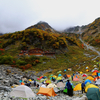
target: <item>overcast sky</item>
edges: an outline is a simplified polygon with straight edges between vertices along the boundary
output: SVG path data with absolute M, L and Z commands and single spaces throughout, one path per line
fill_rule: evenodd
M 44 21 L 48 23 L 52 27 L 57 30 L 62 30 L 66 28 L 71 26 L 75 26 L 80 25 L 78 26 L 86 25 L 92 22 L 97 18 L 100 17 L 100 0 L 0 0 L 0 32 L 5 33 L 13 32 L 18 31 L 24 30 L 26 28 L 39 22 L 40 21 Z

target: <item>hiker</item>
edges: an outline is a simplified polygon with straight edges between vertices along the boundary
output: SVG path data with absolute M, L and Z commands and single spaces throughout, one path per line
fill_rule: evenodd
M 36 85 L 36 81 L 35 79 L 33 83 L 34 85 L 35 87 Z
M 71 75 L 72 81 L 73 79 L 73 75 Z
M 68 78 L 66 74 L 62 77 L 66 78 L 64 79 Z
M 66 86 L 67 88 L 67 93 L 69 96 L 73 96 L 73 91 L 72 86 L 69 80 L 67 80 L 65 88 Z
M 31 81 L 30 83 L 26 83 L 25 85 L 29 87 L 31 86 Z
M 52 81 L 55 82 L 57 80 L 53 77 L 52 76 Z
M 83 91 L 85 94 L 85 85 L 84 80 L 81 85 L 82 93 L 83 95 Z
M 37 84 L 36 87 L 39 88 L 39 84 Z

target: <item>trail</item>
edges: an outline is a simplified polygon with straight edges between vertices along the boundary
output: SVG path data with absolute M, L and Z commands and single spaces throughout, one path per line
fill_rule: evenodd
M 97 57 L 100 57 L 100 52 L 95 49 L 94 47 L 89 45 L 90 44 L 87 45 L 81 38 L 80 36 L 79 38 L 80 40 L 84 45 L 87 49 L 88 51 L 89 49 L 97 53 L 99 55 L 94 58 L 91 60 L 95 60 Z
M 96 50 L 96 48 L 92 46 L 91 47 L 88 43 L 88 45 L 81 39 L 81 35 L 79 38 L 80 40 L 84 45 L 87 49 L 88 51 L 89 49 L 97 53 L 99 55 L 92 59 L 93 60 L 94 60 L 98 57 L 100 57 L 100 52 Z M 82 34 L 81 27 L 79 29 L 79 34 Z

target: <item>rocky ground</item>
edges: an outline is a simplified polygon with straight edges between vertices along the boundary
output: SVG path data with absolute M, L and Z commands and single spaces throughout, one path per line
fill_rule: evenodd
M 36 74 L 35 71 L 22 72 L 20 69 L 10 67 L 9 65 L 0 65 L 0 100 L 23 100 L 25 99 L 21 99 L 15 98 L 11 99 L 11 96 L 10 98 L 9 94 L 12 90 L 11 86 L 13 86 L 15 84 L 19 85 L 22 84 L 18 81 L 21 80 L 23 76 L 27 76 L 28 79 L 33 79 L 31 80 L 36 79 L 38 79 L 36 78 L 40 76 L 44 74 L 42 73 L 53 71 L 51 70 L 47 70 L 40 72 Z M 67 95 L 61 92 L 57 92 L 56 94 L 58 95 L 54 97 L 48 97 L 40 94 L 35 96 L 37 97 L 29 99 L 32 100 L 87 100 L 86 94 L 85 93 L 83 94 L 82 95 L 81 91 L 76 91 L 78 92 L 74 92 L 74 96 L 70 97 Z M 39 89 L 38 89 L 35 87 L 31 87 L 31 88 L 35 94 L 37 93 Z

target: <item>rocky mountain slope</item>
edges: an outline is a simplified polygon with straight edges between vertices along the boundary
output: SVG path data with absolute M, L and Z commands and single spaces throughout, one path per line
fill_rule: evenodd
M 38 23 L 27 28 L 25 29 L 30 29 L 34 28 L 43 30 L 44 31 L 51 32 L 55 32 L 57 31 L 53 29 L 47 22 L 41 21 L 39 22 Z

